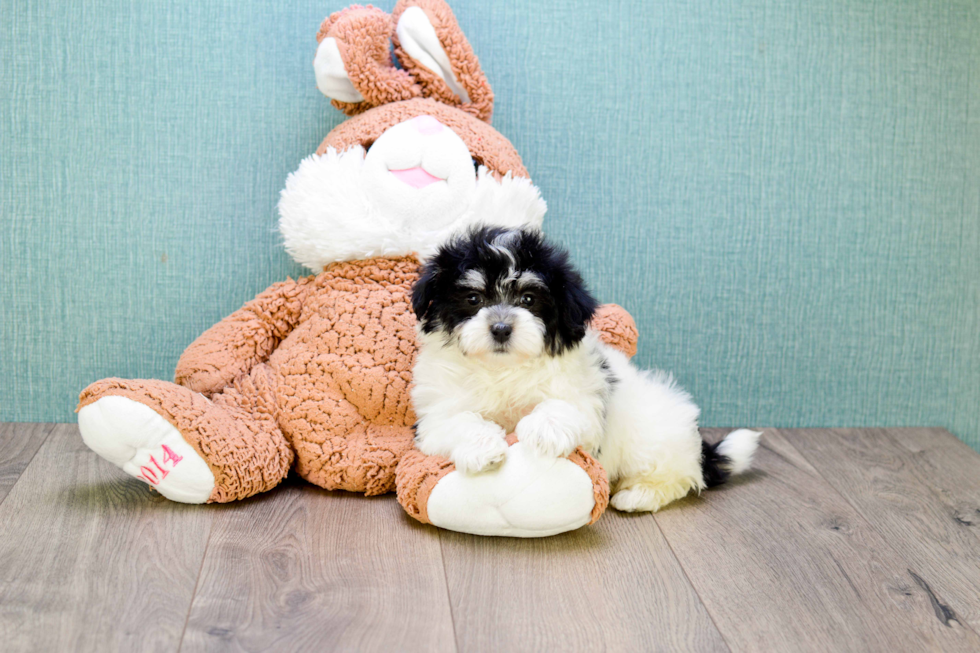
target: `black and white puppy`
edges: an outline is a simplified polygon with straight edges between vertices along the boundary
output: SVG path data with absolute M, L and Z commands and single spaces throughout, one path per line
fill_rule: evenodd
M 690 492 L 724 482 L 728 476 L 748 469 L 760 434 L 746 430 L 735 431 L 715 446 L 702 442 L 698 430 L 699 409 L 667 373 L 638 371 L 623 353 L 602 343 L 588 327 L 597 305 L 563 250 L 546 242 L 539 231 L 478 228 L 447 242 L 425 265 L 411 297 L 418 320 L 419 351 L 414 370 L 413 400 L 418 420 L 416 445 L 424 454 L 448 457 L 463 474 L 479 473 L 500 464 L 507 454 L 506 433 L 515 431 L 519 440 L 545 456 L 566 456 L 580 446 L 596 456 L 610 477 L 613 507 L 627 511 L 654 511 Z

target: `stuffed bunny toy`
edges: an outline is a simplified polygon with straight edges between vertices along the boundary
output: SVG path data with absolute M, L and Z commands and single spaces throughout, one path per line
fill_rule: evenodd
M 291 470 L 318 487 L 379 495 L 398 488 L 401 503 L 414 518 L 444 527 L 483 534 L 535 536 L 570 530 L 595 520 L 609 499 L 604 472 L 585 452 L 549 462 L 521 454 L 515 439 L 507 460 L 496 472 L 465 477 L 448 462 L 413 451 L 413 412 L 409 393 L 416 346 L 410 295 L 421 261 L 450 235 L 475 224 L 539 228 L 547 208 L 512 144 L 491 127 L 492 91 L 450 8 L 440 0 L 401 0 L 390 15 L 374 7 L 353 6 L 330 16 L 320 26 L 314 66 L 318 88 L 350 119 L 336 127 L 288 179 L 279 204 L 281 233 L 290 256 L 316 273 L 310 277 L 276 283 L 204 333 L 185 350 L 177 365 L 174 382 L 110 378 L 95 382 L 81 393 L 77 417 L 82 437 L 91 449 L 175 502 L 231 502 L 275 488 Z M 613 305 L 602 307 L 592 325 L 607 341 L 633 355 L 637 332 L 627 312 Z M 391 61 L 391 43 L 401 67 Z

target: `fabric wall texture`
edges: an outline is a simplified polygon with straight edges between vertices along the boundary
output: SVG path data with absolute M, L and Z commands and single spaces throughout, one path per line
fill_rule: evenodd
M 641 327 L 639 363 L 671 369 L 702 406 L 704 425 L 941 425 L 980 448 L 980 3 L 970 0 L 871 3 L 860 0 L 743 0 L 571 1 L 455 0 L 452 4 L 497 93 L 495 126 L 515 143 L 550 206 L 546 230 L 570 248 L 598 297 L 627 306 Z M 0 22 L 0 421 L 71 421 L 78 391 L 104 376 L 170 378 L 179 354 L 199 333 L 276 280 L 305 273 L 283 253 L 276 230 L 276 201 L 286 176 L 342 118 L 315 89 L 312 64 L 319 20 L 348 3 L 335 0 L 282 2 L 69 0 L 2 1 Z

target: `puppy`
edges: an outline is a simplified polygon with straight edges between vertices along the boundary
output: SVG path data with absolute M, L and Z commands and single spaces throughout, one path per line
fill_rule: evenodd
M 746 430 L 735 431 L 715 446 L 703 442 L 698 431 L 699 409 L 667 373 L 638 371 L 621 352 L 602 343 L 588 327 L 597 305 L 563 250 L 546 242 L 539 231 L 482 227 L 450 240 L 427 262 L 413 290 L 412 305 L 418 319 L 418 351 L 412 395 L 417 416 L 416 447 L 426 454 L 447 457 L 463 474 L 475 474 L 498 466 L 507 456 L 506 434 L 511 432 L 543 456 L 566 456 L 581 446 L 599 460 L 609 476 L 613 507 L 625 511 L 654 511 L 692 491 L 719 484 L 748 468 L 760 434 Z

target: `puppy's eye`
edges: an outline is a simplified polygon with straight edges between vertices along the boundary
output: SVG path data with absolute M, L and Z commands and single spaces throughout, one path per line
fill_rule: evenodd
M 467 303 L 472 306 L 480 305 L 481 300 L 481 296 L 477 293 L 470 293 L 466 298 Z
M 525 293 L 520 300 L 520 306 L 527 308 L 533 306 L 535 302 L 535 299 L 533 295 L 529 293 Z
M 481 163 L 477 159 L 473 158 L 471 158 L 472 164 L 473 162 L 474 172 L 478 174 Z

